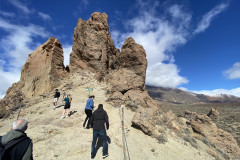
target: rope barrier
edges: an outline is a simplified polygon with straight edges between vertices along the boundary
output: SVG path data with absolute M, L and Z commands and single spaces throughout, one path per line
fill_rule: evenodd
M 118 96 L 119 110 L 119 114 L 121 119 L 122 129 L 122 136 L 123 148 L 124 160 L 130 160 L 130 157 L 128 148 L 126 136 L 124 126 L 124 107 L 121 107 L 119 98 Z
M 21 111 L 22 104 L 20 104 L 20 106 L 17 117 L 17 121 L 19 119 L 19 115 Z

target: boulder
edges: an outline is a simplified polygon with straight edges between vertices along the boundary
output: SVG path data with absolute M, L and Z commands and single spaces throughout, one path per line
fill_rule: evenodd
M 153 131 L 155 130 L 155 126 L 157 121 L 158 110 L 155 106 L 154 108 L 139 108 L 135 114 L 132 121 L 132 126 L 143 131 L 145 134 L 149 135 L 153 135 Z
M 219 110 L 216 108 L 210 108 L 212 109 L 208 112 L 207 116 L 211 118 L 212 119 L 217 119 L 220 114 Z

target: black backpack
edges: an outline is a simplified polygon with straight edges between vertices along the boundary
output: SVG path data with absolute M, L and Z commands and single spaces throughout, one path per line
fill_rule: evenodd
M 24 136 L 20 138 L 16 139 L 13 140 L 4 145 L 2 145 L 2 136 L 0 136 L 0 160 L 7 160 L 9 159 L 6 154 L 6 152 L 10 150 L 12 148 L 17 144 L 23 140 L 29 138 L 26 136 Z

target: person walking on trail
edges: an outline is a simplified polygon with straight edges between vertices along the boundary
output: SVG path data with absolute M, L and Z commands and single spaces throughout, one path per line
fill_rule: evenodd
M 98 107 L 98 109 L 94 111 L 91 120 L 91 126 L 93 129 L 93 137 L 91 149 L 91 159 L 95 159 L 94 158 L 96 154 L 96 141 L 98 137 L 102 139 L 103 143 L 103 148 L 102 152 L 103 158 L 105 158 L 109 156 L 108 153 L 107 135 L 106 133 L 105 124 L 106 124 L 107 131 L 109 128 L 109 121 L 107 112 L 103 109 L 103 105 L 101 104 L 99 104 Z
M 11 129 L 7 134 L 1 137 L 0 135 L 0 151 L 2 152 L 1 148 L 5 148 L 6 149 L 2 157 L 1 156 L 2 153 L 0 153 L 0 159 L 3 160 L 33 160 L 32 151 L 33 153 L 33 146 L 32 141 L 27 135 L 25 132 L 27 129 L 28 125 L 28 121 L 24 119 L 20 119 L 13 122 Z
M 65 104 L 63 113 L 61 117 L 61 119 L 66 118 L 64 117 L 68 118 L 69 116 L 69 115 L 71 104 L 72 99 L 70 93 L 69 96 L 68 94 L 66 98 L 64 98 Z M 65 115 L 66 113 L 66 117 Z
M 58 89 L 56 89 L 54 97 L 53 104 L 54 106 L 53 107 L 54 111 L 56 109 L 58 100 L 60 96 L 60 91 L 59 93 Z
M 87 122 L 87 126 L 86 129 L 90 129 L 90 120 L 92 115 L 92 111 L 94 107 L 94 101 L 93 101 L 95 97 L 94 95 L 90 96 L 86 103 L 85 110 L 86 117 L 84 122 L 83 125 L 84 129 Z

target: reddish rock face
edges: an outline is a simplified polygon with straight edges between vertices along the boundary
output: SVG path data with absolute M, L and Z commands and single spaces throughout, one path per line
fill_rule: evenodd
M 72 52 L 70 56 L 70 64 L 69 66 L 71 71 L 82 69 L 87 70 L 101 74 L 100 77 L 107 74 L 109 68 L 114 67 L 113 64 L 116 58 L 116 55 L 119 54 L 119 50 L 114 47 L 114 44 L 109 32 L 108 19 L 107 14 L 103 13 L 96 12 L 92 14 L 90 20 L 86 21 L 79 19 L 75 28 L 73 38 L 73 45 Z
M 125 41 L 124 45 L 122 46 L 122 50 L 120 55 L 118 56 L 114 66 L 116 67 L 110 71 L 108 75 L 105 79 L 112 86 L 111 91 L 112 92 L 120 92 L 124 94 L 125 93 L 130 90 L 134 89 L 135 90 L 144 90 L 145 88 L 145 82 L 147 63 L 146 54 L 144 48 L 140 45 L 136 43 L 132 37 L 128 37 Z
M 21 77 L 19 82 L 15 83 L 8 89 L 5 97 L 0 102 L 0 112 L 1 110 L 0 118 L 4 116 L 9 110 L 13 110 L 16 105 L 15 103 L 22 103 L 25 98 L 30 98 L 30 97 L 43 94 L 47 92 L 51 92 L 52 90 L 60 85 L 61 80 L 65 77 L 67 73 L 63 64 L 63 51 L 61 43 L 57 39 L 50 37 L 44 44 L 39 47 L 32 53 L 29 56 L 21 71 Z
M 147 61 L 146 57 L 146 53 L 143 47 L 135 42 L 135 40 L 131 37 L 130 37 L 126 39 L 121 49 L 121 53 L 118 59 L 119 68 L 124 68 L 133 71 L 134 73 L 135 74 L 141 77 L 143 85 L 144 85 L 146 76 Z
M 46 42 L 35 50 L 34 52 L 30 54 L 26 62 L 22 68 L 20 81 L 18 82 L 18 86 L 21 90 L 26 96 L 27 97 L 29 97 L 42 94 L 51 91 L 60 84 L 60 80 L 64 78 L 65 74 L 65 68 L 63 64 L 63 51 L 61 43 L 56 39 L 52 37 L 50 37 L 47 42 Z

